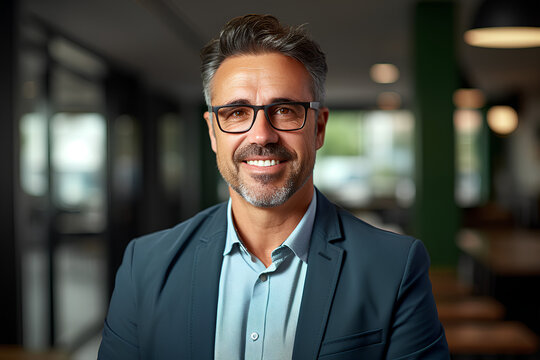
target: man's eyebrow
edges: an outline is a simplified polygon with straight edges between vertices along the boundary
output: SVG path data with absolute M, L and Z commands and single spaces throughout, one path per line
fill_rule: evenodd
M 223 104 L 223 106 L 230 105 L 252 105 L 250 101 L 246 99 L 233 99 Z M 273 98 L 269 103 L 269 104 L 274 103 L 284 103 L 293 102 L 297 102 L 300 100 L 289 98 L 282 97 L 278 98 Z M 265 104 L 260 104 L 263 105 L 267 105 Z
M 288 98 L 273 98 L 271 102 L 273 103 L 277 103 L 286 102 L 284 103 L 291 102 L 298 102 L 299 100 Z
M 246 99 L 233 99 L 222 105 L 251 105 L 250 101 L 249 101 Z

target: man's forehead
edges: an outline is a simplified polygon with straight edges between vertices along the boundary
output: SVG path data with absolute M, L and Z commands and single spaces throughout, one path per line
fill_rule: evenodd
M 245 66 L 240 65 L 235 67 L 239 70 L 256 71 L 260 71 L 265 69 L 262 66 L 258 65 L 256 61 L 253 61 L 255 62 L 251 65 Z
M 311 83 L 309 74 L 302 63 L 290 57 L 277 53 L 254 54 L 232 56 L 223 61 L 216 73 L 212 82 L 212 95 L 226 95 L 232 91 L 242 89 L 246 91 L 257 89 L 287 88 L 292 91 L 303 93 L 306 91 L 311 94 Z

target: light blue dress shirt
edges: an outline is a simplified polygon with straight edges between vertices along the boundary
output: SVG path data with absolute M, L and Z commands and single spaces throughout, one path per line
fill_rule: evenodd
M 228 228 L 220 279 L 216 326 L 215 360 L 247 359 L 283 360 L 292 358 L 296 329 L 307 268 L 307 258 L 316 209 L 316 194 L 314 193 L 312 200 L 304 216 L 289 237 L 271 253 L 272 263 L 267 269 L 258 258 L 250 254 L 239 239 L 233 224 L 230 199 L 227 216 Z

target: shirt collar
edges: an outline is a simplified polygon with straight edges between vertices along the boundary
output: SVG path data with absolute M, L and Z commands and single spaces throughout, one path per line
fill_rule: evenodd
M 228 255 L 232 251 L 233 245 L 237 243 L 241 245 L 240 241 L 233 223 L 232 214 L 232 208 L 231 199 L 229 198 L 227 209 L 227 230 L 226 241 L 224 250 L 223 255 Z
M 316 193 L 314 190 L 312 199 L 308 208 L 301 220 L 292 232 L 279 248 L 285 246 L 291 249 L 295 255 L 303 261 L 307 263 L 311 234 L 314 222 L 317 205 L 317 200 Z M 233 223 L 231 199 L 229 198 L 227 209 L 227 230 L 226 241 L 223 255 L 225 256 L 230 254 L 235 243 L 242 247 L 243 246 L 239 238 Z

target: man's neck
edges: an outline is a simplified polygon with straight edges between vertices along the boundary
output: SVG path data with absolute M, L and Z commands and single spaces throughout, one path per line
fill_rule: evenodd
M 233 219 L 236 229 L 244 245 L 250 253 L 258 258 L 267 268 L 272 262 L 271 255 L 272 251 L 281 245 L 294 230 L 306 212 L 312 199 L 314 189 L 312 180 L 310 179 L 282 205 L 274 207 L 266 208 L 257 207 L 249 203 L 234 190 L 230 190 Z

